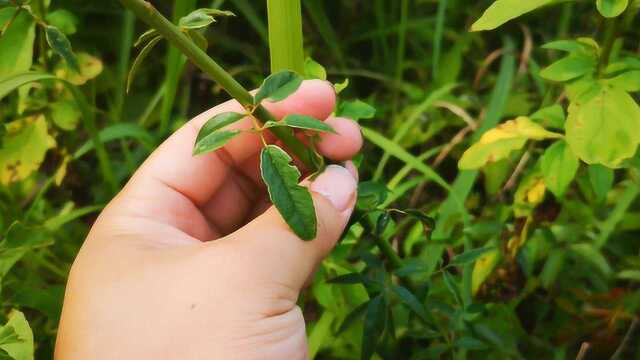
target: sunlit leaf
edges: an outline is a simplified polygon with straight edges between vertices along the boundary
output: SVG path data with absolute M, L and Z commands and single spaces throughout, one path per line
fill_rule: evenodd
M 633 71 L 628 71 L 614 77 L 606 80 L 606 83 L 618 88 L 631 92 L 635 92 L 640 91 L 640 70 L 631 70 Z
M 23 11 L 14 18 L 15 11 L 15 7 L 0 8 L 0 29 L 5 26 L 7 22 L 13 19 L 11 25 L 7 27 L 0 37 L 0 79 L 10 75 L 27 71 L 30 69 L 34 58 L 33 53 L 34 48 L 35 32 L 34 20 L 27 11 Z
M 225 146 L 228 142 L 241 133 L 241 131 L 237 130 L 220 130 L 215 132 L 210 133 L 206 136 L 203 137 L 198 141 L 196 143 L 193 150 L 193 155 L 199 155 L 217 150 Z
M 74 130 L 77 126 L 81 116 L 81 113 L 76 104 L 74 100 L 63 100 L 54 102 L 49 105 L 51 111 L 50 114 L 53 121 L 60 129 L 68 131 Z
M 349 80 L 350 79 L 346 78 L 340 83 L 336 83 L 334 84 L 334 88 L 336 92 L 336 94 L 339 94 L 346 89 L 349 85 Z
M 629 1 L 627 0 L 596 0 L 596 4 L 597 8 L 601 15 L 607 18 L 611 18 L 616 17 L 623 13 L 626 9 L 628 5 Z
M 336 116 L 348 118 L 353 120 L 370 119 L 374 118 L 376 113 L 376 109 L 370 105 L 360 100 L 356 100 L 352 101 L 341 101 L 336 112 Z
M 254 98 L 254 104 L 259 104 L 264 100 L 268 100 L 274 102 L 282 101 L 297 90 L 301 84 L 303 80 L 301 76 L 292 71 L 285 70 L 271 75 L 265 79 Z
M 76 33 L 77 29 L 78 22 L 78 18 L 74 14 L 69 11 L 65 9 L 58 9 L 51 12 L 47 13 L 46 18 L 47 23 L 56 27 L 60 29 L 64 34 L 69 35 Z
M 525 217 L 530 215 L 537 206 L 543 202 L 546 192 L 546 185 L 542 173 L 539 171 L 535 171 L 526 175 L 520 182 L 514 195 L 513 208 L 516 217 Z
M 315 210 L 311 196 L 307 188 L 299 185 L 298 182 L 301 174 L 297 168 L 291 164 L 292 159 L 285 151 L 274 145 L 268 145 L 262 149 L 260 166 L 262 178 L 267 186 L 270 199 L 294 233 L 303 240 L 311 240 L 315 238 L 317 229 L 316 222 Z
M 151 40 L 155 38 L 160 35 L 156 29 L 153 28 L 146 31 L 140 35 L 134 44 L 134 47 L 139 47 L 146 44 Z
M 77 54 L 77 58 L 80 68 L 80 72 L 69 71 L 65 66 L 56 66 L 55 71 L 55 75 L 75 85 L 83 85 L 88 81 L 95 78 L 102 73 L 104 67 L 102 61 L 96 57 L 86 53 L 81 52 Z
M 327 74 L 325 68 L 320 64 L 311 58 L 307 58 L 304 65 L 305 71 L 305 79 L 316 79 L 327 80 Z
M 0 334 L 4 335 L 2 341 L 0 341 L 0 348 L 8 354 L 14 360 L 34 360 L 34 340 L 32 331 L 27 320 L 22 312 L 14 309 L 9 313 L 7 322 L 0 330 Z
M 496 248 L 492 250 L 487 252 L 475 261 L 474 267 L 472 273 L 472 293 L 475 295 L 479 290 L 481 286 L 491 274 L 501 261 L 502 257 L 500 250 Z
M 324 132 L 332 133 L 336 134 L 336 131 L 329 125 L 323 121 L 314 118 L 310 116 L 295 114 L 287 115 L 287 116 L 279 122 L 278 122 L 273 125 L 278 126 L 286 126 L 294 128 Z
M 620 165 L 623 160 L 630 158 L 635 154 L 640 140 L 640 108 L 635 101 L 626 91 L 613 87 L 603 86 L 598 89 L 597 93 L 585 102 L 571 102 L 568 111 L 568 116 L 566 124 L 566 140 L 575 154 L 582 160 L 589 164 L 601 164 L 608 167 L 614 168 Z
M 540 76 L 548 80 L 562 82 L 574 79 L 593 72 L 596 66 L 596 61 L 595 57 L 583 55 L 570 55 L 557 61 L 545 68 L 540 72 Z
M 198 29 L 206 27 L 216 21 L 215 18 L 217 16 L 235 16 L 232 12 L 215 9 L 206 9 L 198 9 L 183 17 L 179 21 L 179 26 L 184 29 Z
M 555 104 L 550 106 L 540 109 L 530 116 L 531 119 L 540 123 L 543 127 L 547 127 L 555 129 L 564 129 L 565 119 L 566 118 L 564 110 L 561 105 Z
M 541 159 L 541 169 L 544 177 L 545 185 L 558 197 L 562 197 L 570 183 L 573 181 L 579 166 L 579 161 L 568 145 L 563 141 L 558 141 L 546 149 Z
M 8 94 L 23 85 L 33 82 L 56 79 L 54 75 L 44 73 L 34 72 L 23 72 L 25 73 L 20 73 L 0 79 L 0 100 L 4 98 Z
M 514 120 L 510 120 L 487 132 L 482 136 L 478 142 L 465 151 L 458 164 L 461 169 L 475 169 L 481 167 L 489 162 L 494 162 L 506 158 L 514 151 L 522 148 L 528 140 L 541 140 L 561 137 L 562 135 L 548 131 L 538 124 L 533 122 L 528 117 L 519 117 Z
M 555 0 L 496 0 L 491 5 L 477 21 L 471 26 L 471 31 L 475 31 L 490 30 L 494 29 L 510 20 L 532 11 L 540 7 L 559 1 Z

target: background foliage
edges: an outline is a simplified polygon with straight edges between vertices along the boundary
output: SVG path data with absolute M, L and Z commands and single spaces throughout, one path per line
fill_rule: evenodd
M 639 144 L 640 118 L 637 93 L 640 89 L 639 0 L 488 0 L 471 2 L 459 0 L 340 1 L 302 0 L 306 54 L 325 66 L 329 81 L 341 84 L 350 79 L 336 112 L 359 119 L 368 142 L 359 161 L 362 180 L 357 214 L 343 240 L 318 271 L 316 280 L 299 301 L 307 317 L 311 356 L 320 359 L 556 358 L 640 358 L 637 334 L 640 272 Z M 163 41 L 157 44 L 138 71 L 129 93 L 124 92 L 135 37 L 146 29 L 115 1 L 33 0 L 16 12 L 19 2 L 0 0 L 0 267 L 2 312 L 7 324 L 0 328 L 0 358 L 51 358 L 67 272 L 95 216 L 155 146 L 190 117 L 228 98 L 222 91 Z M 161 11 L 176 21 L 199 6 L 231 10 L 238 16 L 221 19 L 200 34 L 209 42 L 208 52 L 247 87 L 257 87 L 269 72 L 266 2 L 239 0 L 153 2 Z M 307 62 L 315 76 L 324 76 L 320 65 Z

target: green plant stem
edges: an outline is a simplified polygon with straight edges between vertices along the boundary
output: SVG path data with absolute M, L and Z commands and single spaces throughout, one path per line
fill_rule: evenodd
M 199 68 L 219 84 L 222 88 L 247 109 L 251 109 L 253 105 L 253 96 L 227 72 L 195 44 L 173 24 L 163 16 L 148 2 L 141 0 L 120 0 L 122 4 L 148 25 L 155 29 L 174 46 L 178 48 L 181 52 Z M 284 145 L 310 169 L 315 169 L 313 155 L 306 146 L 299 141 L 290 129 L 282 127 L 280 128 L 272 128 L 271 132 L 284 143 Z M 265 107 L 258 105 L 253 113 L 262 123 L 276 120 Z
M 381 236 L 375 236 L 374 238 L 377 246 L 386 258 L 390 261 L 392 269 L 399 269 L 402 265 L 402 261 L 400 257 L 387 239 L 385 239 Z
M 605 29 L 604 34 L 603 45 L 599 61 L 598 68 L 598 74 L 602 76 L 606 68 L 609 63 L 609 60 L 616 37 L 617 29 L 618 25 L 617 18 L 610 19 L 605 19 Z
M 398 83 L 402 82 L 405 64 L 404 66 L 406 43 L 406 36 L 409 1 L 407 0 L 401 0 L 400 16 L 400 20 L 398 34 L 398 42 L 396 51 L 395 81 Z M 393 115 L 397 113 L 399 97 L 399 93 L 396 89 L 393 94 Z
M 271 66 L 272 73 L 284 70 L 290 70 L 304 75 L 304 58 L 302 28 L 301 9 L 300 0 L 267 0 L 268 12 L 268 20 L 269 42 Z

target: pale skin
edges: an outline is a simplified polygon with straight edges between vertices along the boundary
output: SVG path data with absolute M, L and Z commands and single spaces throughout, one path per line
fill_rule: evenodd
M 93 226 L 72 267 L 66 292 L 55 352 L 55 359 L 307 359 L 307 346 L 303 314 L 296 304 L 298 296 L 319 263 L 331 250 L 343 232 L 356 201 L 357 173 L 350 161 L 343 166 L 333 165 L 313 181 L 305 181 L 311 191 L 318 219 L 317 237 L 307 243 L 296 237 L 271 205 L 259 175 L 258 158 L 262 143 L 258 135 L 249 133 L 236 137 L 221 151 L 193 157 L 191 152 L 199 127 L 216 113 L 243 110 L 235 101 L 228 101 L 196 117 L 171 136 L 142 165 L 123 189 L 103 211 Z M 265 104 L 276 117 L 294 113 L 324 119 L 337 130 L 338 135 L 322 135 L 318 148 L 327 157 L 339 162 L 348 160 L 360 150 L 362 140 L 358 126 L 352 120 L 330 117 L 335 105 L 335 94 L 330 84 L 317 80 L 305 81 L 295 94 L 280 103 Z M 253 126 L 248 118 L 231 127 L 247 129 Z

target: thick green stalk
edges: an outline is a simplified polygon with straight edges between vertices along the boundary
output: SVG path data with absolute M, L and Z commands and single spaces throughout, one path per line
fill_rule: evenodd
M 302 28 L 301 9 L 300 0 L 268 0 L 268 19 L 269 41 L 271 68 L 272 73 L 284 70 L 291 70 L 304 75 L 304 58 Z
M 194 43 L 174 25 L 157 11 L 150 3 L 142 0 L 121 0 L 122 4 L 133 12 L 139 18 L 153 28 L 179 50 L 199 68 L 213 79 L 244 107 L 249 109 L 253 107 L 253 96 L 227 72 Z M 282 127 L 283 128 L 272 128 L 271 132 L 283 142 L 287 148 L 305 164 L 310 170 L 315 168 L 311 152 L 298 140 L 290 129 Z M 275 119 L 263 106 L 257 106 L 254 113 L 258 120 L 265 122 Z

